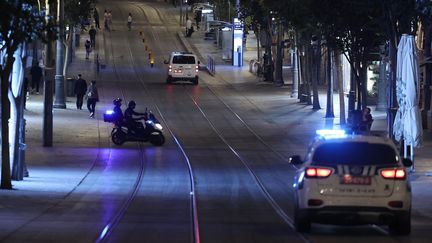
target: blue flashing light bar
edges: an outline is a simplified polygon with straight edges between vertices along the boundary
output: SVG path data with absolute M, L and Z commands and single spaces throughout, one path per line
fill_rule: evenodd
M 105 113 L 105 114 L 110 115 L 114 114 L 114 111 L 112 110 L 107 110 Z
M 324 129 L 322 130 L 318 130 L 317 129 L 316 134 L 325 138 L 343 138 L 347 136 L 345 130 L 330 130 Z

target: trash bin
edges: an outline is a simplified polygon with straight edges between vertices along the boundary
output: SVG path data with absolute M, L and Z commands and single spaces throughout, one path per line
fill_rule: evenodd
M 66 82 L 67 90 L 67 96 L 72 97 L 74 96 L 74 92 L 75 80 L 74 78 L 67 78 Z

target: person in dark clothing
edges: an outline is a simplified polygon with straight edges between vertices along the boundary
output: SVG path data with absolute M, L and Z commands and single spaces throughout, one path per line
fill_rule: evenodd
M 201 20 L 202 12 L 201 10 L 197 10 L 195 14 L 195 18 L 197 30 L 201 29 L 200 28 L 200 24 Z
M 30 71 L 32 79 L 31 83 L 32 91 L 32 92 L 36 90 L 36 94 L 39 94 L 39 87 L 40 81 L 42 77 L 42 68 L 37 64 L 39 63 L 34 63 Z
M 95 26 L 91 26 L 90 31 L 89 29 L 90 43 L 93 48 L 95 47 L 95 43 L 96 33 L 97 33 L 95 28 L 93 27 Z
M 24 110 L 26 110 L 26 101 L 28 96 L 27 95 L 28 91 L 28 87 L 29 81 L 27 77 L 24 77 L 23 84 L 23 92 L 24 100 L 23 98 L 24 106 Z
M 122 103 L 122 99 L 121 98 L 117 98 L 113 100 L 114 107 L 113 110 L 114 113 L 113 113 L 115 120 L 115 124 L 118 126 L 123 126 L 125 122 L 124 121 L 124 116 L 121 107 Z
M 93 16 L 94 18 L 95 24 L 97 29 L 100 29 L 99 16 L 98 12 L 96 8 L 94 8 Z
M 91 83 L 88 88 L 86 93 L 87 103 L 87 107 L 90 113 L 89 117 L 94 118 L 95 114 L 95 110 L 96 104 L 99 100 L 98 91 L 96 85 L 96 81 L 92 79 Z
M 373 121 L 373 119 L 371 113 L 371 109 L 369 107 L 365 107 L 363 110 L 362 117 L 362 124 L 365 130 L 369 131 L 372 125 Z
M 77 98 L 76 103 L 77 109 L 78 109 L 82 110 L 83 100 L 83 98 L 87 90 L 87 85 L 86 80 L 82 79 L 81 74 L 78 74 L 78 78 L 75 83 L 74 89 L 74 93 L 75 93 Z
M 128 104 L 128 108 L 125 110 L 124 115 L 125 120 L 127 128 L 129 133 L 136 133 L 139 128 L 144 126 L 139 121 L 145 118 L 143 117 L 145 114 L 146 113 L 141 113 L 134 111 L 136 105 L 135 101 L 131 100 Z M 141 116 L 139 117 L 136 116 Z
M 86 40 L 85 44 L 86 54 L 86 59 L 89 59 L 89 56 L 92 50 L 92 46 L 90 40 Z

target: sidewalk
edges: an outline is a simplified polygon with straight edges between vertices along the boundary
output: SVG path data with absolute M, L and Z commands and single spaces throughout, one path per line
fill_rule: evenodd
M 13 190 L 1 190 L 0 195 L 2 199 L 0 203 L 0 209 L 5 209 L 0 220 L 0 241 L 2 241 L 12 233 L 18 230 L 25 224 L 36 218 L 43 212 L 64 199 L 83 179 L 98 156 L 99 147 L 104 146 L 99 138 L 98 132 L 99 120 L 90 118 L 85 103 L 82 110 L 76 110 L 75 97 L 67 97 L 66 109 L 53 109 L 53 147 L 43 147 L 42 135 L 43 111 L 43 93 L 31 95 L 26 102 L 25 118 L 26 122 L 26 133 L 25 142 L 27 146 L 25 160 L 30 175 L 21 181 L 12 181 Z M 81 36 L 80 46 L 77 50 L 69 69 L 67 77 L 75 77 L 80 73 L 89 82 L 96 77 L 95 65 L 92 59 L 85 60 L 84 40 L 89 36 L 84 32 Z

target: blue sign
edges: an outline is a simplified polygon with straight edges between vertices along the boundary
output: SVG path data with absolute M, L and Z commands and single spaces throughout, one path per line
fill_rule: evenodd
M 233 53 L 232 58 L 233 62 L 233 66 L 243 66 L 243 37 L 244 33 L 243 28 L 243 24 L 238 18 L 234 18 L 233 23 L 233 49 L 232 47 Z

